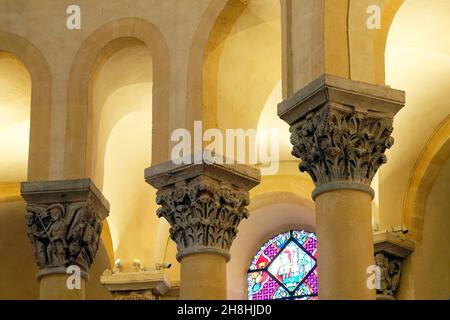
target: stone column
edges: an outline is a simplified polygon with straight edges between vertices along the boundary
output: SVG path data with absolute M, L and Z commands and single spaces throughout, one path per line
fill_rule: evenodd
M 147 168 L 145 173 L 146 181 L 154 187 L 158 189 L 156 203 L 161 206 L 157 212 L 158 217 L 163 217 L 171 224 L 170 237 L 176 242 L 178 250 L 177 259 L 181 264 L 181 275 L 180 298 L 190 300 L 226 299 L 226 264 L 230 258 L 229 249 L 238 232 L 238 226 L 241 220 L 249 216 L 246 207 L 249 203 L 249 196 L 248 191 L 259 183 L 260 179 L 259 171 L 250 167 L 242 165 L 197 164 L 175 165 L 171 162 Z
M 27 232 L 32 244 L 39 269 L 36 277 L 40 283 L 40 299 L 85 299 L 85 283 L 88 279 L 88 271 L 94 260 L 99 244 L 102 227 L 102 220 L 107 217 L 109 210 L 109 204 L 92 182 L 88 179 L 77 180 L 48 181 L 36 182 L 23 182 L 21 186 L 21 194 L 27 203 L 26 214 L 26 222 Z
M 312 196 L 316 204 L 316 213 L 318 248 L 319 299 L 375 299 L 375 291 L 367 288 L 367 268 L 374 263 L 374 257 L 371 221 L 371 201 L 375 193 L 370 187 L 371 180 L 380 166 L 386 162 L 385 150 L 392 146 L 393 116 L 404 106 L 404 92 L 385 86 L 374 85 L 328 75 L 323 75 L 278 105 L 278 115 L 290 125 L 292 149 L 292 154 L 301 159 L 300 171 L 309 173 L 316 186 Z

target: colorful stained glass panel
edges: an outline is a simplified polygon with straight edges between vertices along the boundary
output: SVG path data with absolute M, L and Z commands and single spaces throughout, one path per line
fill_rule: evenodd
M 278 283 L 265 272 L 261 271 L 262 272 L 252 272 L 248 274 L 248 280 L 247 278 L 248 286 L 248 296 L 249 300 L 270 300 L 274 299 L 274 295 L 280 287 Z
M 294 242 L 290 242 L 277 257 L 273 261 L 271 265 L 269 266 L 268 271 L 281 282 L 285 285 L 285 287 L 292 292 L 303 279 L 315 266 L 315 260 L 308 255 Z
M 308 275 L 308 276 L 305 281 L 305 284 L 308 285 L 309 288 L 311 288 L 313 294 L 318 294 L 318 280 L 317 269 L 314 269 L 314 271 Z
M 282 233 L 270 239 L 262 246 L 253 259 L 249 268 L 248 277 L 248 298 L 251 300 L 261 300 L 284 299 L 307 300 L 317 298 L 317 244 L 315 234 L 313 233 L 301 230 L 295 230 Z
M 274 237 L 263 244 L 258 252 L 253 259 L 250 266 L 249 270 L 259 270 L 263 269 L 267 267 L 269 262 L 278 254 L 290 237 L 290 232 L 284 232 Z

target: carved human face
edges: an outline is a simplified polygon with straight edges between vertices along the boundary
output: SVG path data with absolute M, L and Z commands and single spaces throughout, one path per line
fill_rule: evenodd
M 31 214 L 27 214 L 26 217 L 26 224 L 29 226 L 33 224 L 34 222 L 34 216 Z
M 92 224 L 93 222 L 93 216 L 91 212 L 85 208 L 83 208 L 83 212 L 82 213 L 83 215 L 82 222 L 86 224 Z
M 375 257 L 375 261 L 378 266 L 382 266 L 384 263 L 384 257 L 381 255 L 376 255 Z
M 61 217 L 61 211 L 57 208 L 52 208 L 50 211 L 51 220 L 54 221 L 56 221 L 60 219 Z

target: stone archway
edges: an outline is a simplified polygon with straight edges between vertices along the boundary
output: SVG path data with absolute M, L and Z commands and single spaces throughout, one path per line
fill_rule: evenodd
M 40 50 L 27 40 L 17 35 L 11 33 L 0 31 L 0 50 L 5 51 L 15 56 L 25 64 L 30 74 L 32 82 L 31 107 L 30 124 L 30 139 L 28 169 L 28 180 L 43 180 L 48 179 L 50 175 L 49 170 L 51 158 L 51 132 L 52 128 L 49 125 L 51 119 L 52 99 L 51 93 L 52 87 L 52 75 L 48 63 Z
M 113 51 L 127 46 L 131 38 L 142 41 L 150 51 L 155 64 L 153 74 L 154 85 L 153 94 L 153 128 L 152 143 L 154 152 L 152 154 L 152 163 L 157 163 L 166 160 L 169 154 L 169 146 L 167 142 L 169 135 L 168 129 L 169 105 L 169 71 L 168 50 L 162 35 L 155 26 L 143 19 L 137 18 L 126 18 L 108 23 L 95 31 L 84 43 L 79 49 L 71 68 L 68 93 L 68 105 L 66 139 L 67 148 L 65 157 L 64 174 L 66 178 L 89 176 L 88 155 L 89 130 L 88 126 L 89 120 L 89 90 L 88 86 L 90 77 L 96 62 L 105 59 Z
M 428 141 L 419 158 L 416 164 L 413 172 L 410 178 L 404 209 L 404 223 L 409 230 L 409 236 L 413 239 L 420 242 L 422 239 L 426 201 L 431 190 L 442 168 L 450 157 L 450 115 L 442 123 Z

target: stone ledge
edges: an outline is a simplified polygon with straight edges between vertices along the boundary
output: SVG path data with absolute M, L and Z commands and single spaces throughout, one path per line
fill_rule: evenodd
M 375 254 L 380 253 L 386 254 L 392 256 L 396 258 L 404 259 L 411 254 L 414 250 L 414 242 L 410 240 L 403 239 L 398 235 L 390 231 L 382 231 L 374 234 L 374 250 Z
M 294 124 L 305 117 L 308 113 L 322 106 L 326 103 L 336 103 L 341 105 L 358 107 L 359 111 L 384 114 L 389 117 L 393 116 L 404 106 L 405 100 L 405 92 L 400 90 L 393 89 L 387 86 L 377 85 L 352 80 L 325 74 L 310 83 L 290 97 L 286 99 L 278 105 L 278 116 L 290 125 Z
M 165 294 L 171 288 L 171 284 L 166 275 L 165 274 L 153 271 L 142 271 L 138 272 L 116 273 L 109 274 L 106 271 L 100 278 L 101 283 L 111 292 L 116 292 L 145 291 L 149 290 L 156 295 L 160 296 Z
M 92 197 L 96 206 L 96 212 L 102 220 L 107 217 L 109 210 L 109 203 L 92 181 L 92 179 L 85 179 L 64 180 L 50 181 L 41 181 L 21 182 L 21 194 L 28 204 L 43 204 L 65 202 L 76 202 L 87 201 L 88 197 Z
M 218 181 L 228 183 L 239 188 L 248 190 L 259 184 L 261 176 L 259 170 L 247 165 L 237 164 L 210 164 L 205 162 L 198 164 L 182 164 L 178 165 L 173 163 L 171 160 L 145 169 L 145 179 L 147 183 L 158 189 L 168 186 L 200 176 L 207 176 Z

